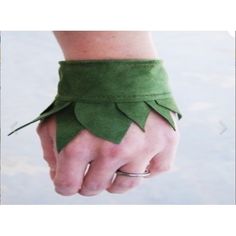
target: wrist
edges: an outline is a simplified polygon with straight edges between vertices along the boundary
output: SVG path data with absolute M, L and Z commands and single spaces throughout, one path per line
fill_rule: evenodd
M 159 114 L 176 130 L 174 121 L 171 116 L 171 112 L 176 112 L 181 119 L 181 115 L 171 94 L 168 84 L 168 78 L 160 60 L 146 59 L 119 60 L 83 60 L 61 61 L 59 70 L 60 78 L 58 86 L 58 92 L 52 104 L 35 119 L 11 132 L 12 133 L 34 122 L 48 118 L 54 115 L 56 116 L 56 146 L 59 153 L 78 133 L 84 129 L 88 130 L 96 136 L 117 144 L 121 142 L 131 123 L 134 122 L 145 132 L 145 124 L 149 113 L 152 109 Z
M 65 59 L 66 60 L 79 60 L 120 59 L 157 59 L 157 53 L 152 40 L 151 34 L 148 32 L 128 32 L 120 31 L 98 32 L 63 32 L 54 32 L 58 41 L 61 46 Z

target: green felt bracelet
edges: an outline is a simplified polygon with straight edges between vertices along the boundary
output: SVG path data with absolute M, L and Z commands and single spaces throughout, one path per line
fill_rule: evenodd
M 180 120 L 181 114 L 172 96 L 168 81 L 168 77 L 161 60 L 152 59 L 131 59 L 129 60 L 95 60 L 63 61 L 59 62 L 60 66 L 59 70 L 60 80 L 58 86 L 58 92 L 52 104 L 35 119 L 11 132 L 9 135 L 26 126 L 39 120 L 43 120 L 48 117 L 55 115 L 56 119 L 56 140 L 58 153 L 82 130 L 86 129 L 97 136 L 115 143 L 120 143 L 132 122 L 136 123 L 145 132 L 145 124 L 149 113 L 152 109 L 159 114 L 175 129 L 175 125 L 170 112 L 176 112 Z

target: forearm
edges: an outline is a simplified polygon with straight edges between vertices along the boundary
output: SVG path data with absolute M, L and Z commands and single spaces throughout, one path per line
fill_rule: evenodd
M 151 33 L 146 31 L 91 31 L 55 31 L 54 34 L 57 40 L 60 45 L 66 60 L 81 60 L 104 59 L 134 59 L 143 58 L 152 59 L 157 58 L 156 50 L 153 42 Z

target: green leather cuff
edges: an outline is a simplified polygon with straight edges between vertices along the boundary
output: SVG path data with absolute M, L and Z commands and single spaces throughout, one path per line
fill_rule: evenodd
M 172 96 L 168 81 L 168 77 L 163 67 L 161 60 L 137 59 L 133 60 L 92 60 L 70 61 L 61 61 L 59 70 L 60 80 L 58 86 L 58 92 L 52 104 L 35 119 L 11 132 L 9 135 L 22 128 L 38 120 L 42 120 L 55 114 L 56 120 L 56 140 L 58 152 L 62 150 L 81 130 L 86 129 L 97 136 L 115 143 L 120 143 L 132 122 L 136 123 L 145 132 L 145 123 L 151 109 L 158 113 L 175 129 L 175 124 L 171 115 L 171 111 L 177 113 L 179 119 L 181 118 L 181 114 Z

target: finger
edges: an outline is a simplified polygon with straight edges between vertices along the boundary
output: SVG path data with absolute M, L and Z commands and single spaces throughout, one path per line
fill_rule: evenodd
M 170 170 L 172 167 L 176 154 L 176 150 L 177 150 L 176 146 L 168 146 L 161 152 L 155 155 L 150 162 L 148 169 L 150 172 L 151 174 L 147 177 L 152 177 L 159 174 Z
M 37 131 L 40 138 L 40 140 L 43 152 L 43 157 L 46 161 L 48 164 L 50 168 L 50 177 L 53 179 L 55 176 L 57 157 L 57 153 L 55 150 L 53 139 L 52 139 L 46 126 L 43 126 L 43 124 L 40 124 L 38 127 Z
M 116 175 L 116 176 L 112 184 L 107 190 L 108 191 L 112 193 L 123 193 L 135 187 L 141 183 L 143 179 L 143 177 L 132 177 L 120 175 Z M 141 173 L 145 172 L 147 165 L 145 162 L 141 162 L 137 163 L 133 162 L 120 167 L 119 170 L 130 173 Z
M 54 180 L 55 187 L 55 191 L 60 194 L 66 196 L 77 194 L 82 185 L 83 180 L 85 172 L 90 161 L 91 161 L 90 157 L 87 152 L 81 150 L 81 146 L 80 148 L 72 148 L 74 149 L 66 148 L 64 149 L 59 153 L 57 161 L 57 165 L 56 174 Z
M 81 190 L 78 192 L 82 195 L 86 196 L 90 196 L 95 195 L 108 188 L 111 184 L 114 177 L 114 175 L 116 171 L 119 166 L 113 162 L 106 160 L 100 158 L 91 163 L 91 164 L 87 173 L 86 174 Z

